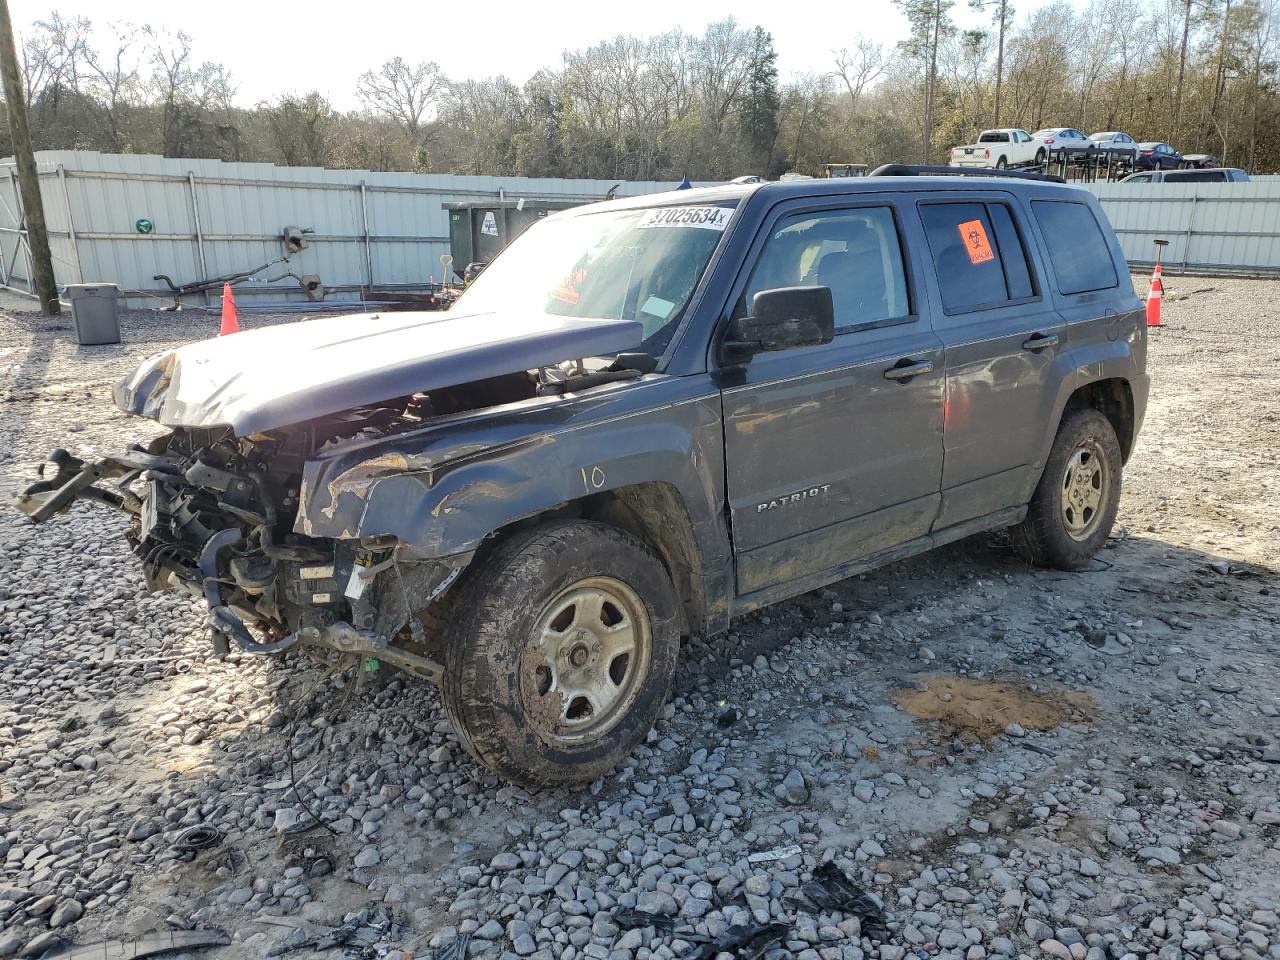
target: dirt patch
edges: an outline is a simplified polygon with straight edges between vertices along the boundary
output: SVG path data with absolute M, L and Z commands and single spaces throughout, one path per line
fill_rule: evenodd
M 890 698 L 915 719 L 935 721 L 944 726 L 950 734 L 982 740 L 990 740 L 1015 724 L 1026 730 L 1048 731 L 1072 720 L 1092 717 L 1097 704 L 1089 693 L 1069 691 L 1056 692 L 1036 690 L 1021 681 L 994 681 L 935 676 L 923 679 L 924 689 L 900 690 Z

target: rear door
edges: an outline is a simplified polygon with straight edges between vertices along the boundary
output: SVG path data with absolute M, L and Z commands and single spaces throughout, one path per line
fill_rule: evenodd
M 1144 323 L 1142 313 L 1125 305 L 1138 306 L 1129 275 L 1123 268 L 1123 256 L 1108 238 L 1103 212 L 1087 199 L 1078 200 L 1060 199 L 1033 199 L 1029 204 L 1033 229 L 1039 232 L 1046 254 L 1046 289 L 1056 299 L 1057 311 L 1066 323 L 1065 346 L 1070 349 L 1072 377 L 1080 369 L 1089 370 L 1089 364 L 1114 351 L 1114 342 L 1134 335 L 1135 326 Z M 1055 425 L 1045 424 L 1046 432 Z M 1047 452 L 1048 436 L 1043 447 Z
M 1019 206 L 1011 195 L 999 192 L 964 192 L 937 199 L 920 200 L 916 207 L 928 241 L 933 292 L 936 299 L 934 328 L 945 349 L 945 448 L 941 503 L 936 530 L 1027 502 L 1039 470 L 1034 466 L 1064 371 L 1059 369 L 1065 328 L 1044 290 Z
M 936 511 L 942 467 L 942 350 L 922 310 L 917 284 L 906 268 L 899 209 L 893 199 L 880 194 L 865 203 L 806 200 L 782 204 L 771 214 L 747 259 L 733 295 L 734 313 L 745 313 L 755 292 L 815 283 L 832 289 L 837 333 L 828 345 L 755 355 L 746 366 L 721 370 L 728 491 L 739 595 L 784 594 L 834 579 L 843 565 L 927 534 Z

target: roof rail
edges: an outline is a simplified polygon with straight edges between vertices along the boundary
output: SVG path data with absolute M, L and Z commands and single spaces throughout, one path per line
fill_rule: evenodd
M 873 177 L 937 175 L 952 176 L 1001 177 L 1055 183 L 1066 183 L 1062 177 L 1050 174 L 991 168 L 965 168 L 959 167 L 898 164 L 884 164 L 867 175 Z

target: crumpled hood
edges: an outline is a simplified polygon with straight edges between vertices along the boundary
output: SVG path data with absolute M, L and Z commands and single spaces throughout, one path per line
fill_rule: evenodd
M 113 389 L 120 410 L 153 419 L 167 426 L 195 428 L 230 426 L 238 436 L 265 431 L 360 406 L 569 360 L 615 353 L 637 348 L 643 336 L 641 324 L 631 321 L 448 312 L 337 315 L 234 334 L 194 343 L 149 358 Z

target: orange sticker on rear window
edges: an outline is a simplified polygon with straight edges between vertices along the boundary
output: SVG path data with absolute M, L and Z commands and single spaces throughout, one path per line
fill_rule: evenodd
M 957 228 L 971 263 L 975 265 L 994 260 L 994 253 L 982 222 L 978 219 L 958 224 Z

